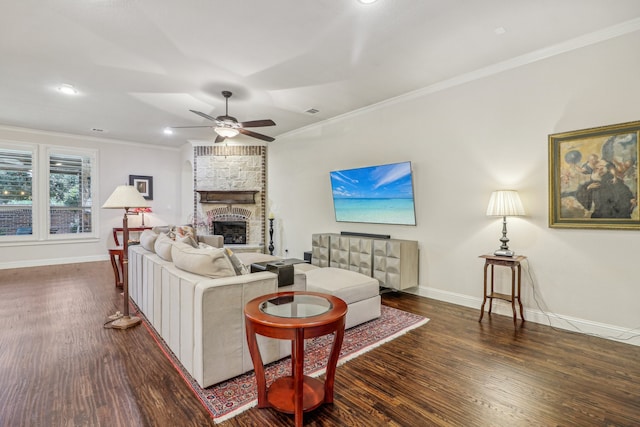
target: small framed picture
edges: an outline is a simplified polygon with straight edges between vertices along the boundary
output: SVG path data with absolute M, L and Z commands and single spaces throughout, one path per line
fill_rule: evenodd
M 560 228 L 623 229 L 640 230 L 640 218 L 638 204 L 638 190 L 640 183 L 637 167 L 639 151 L 638 139 L 640 134 L 640 122 L 631 122 L 549 135 L 549 226 Z
M 141 194 L 146 200 L 153 200 L 153 177 L 149 176 L 129 175 L 129 184 L 135 187 Z

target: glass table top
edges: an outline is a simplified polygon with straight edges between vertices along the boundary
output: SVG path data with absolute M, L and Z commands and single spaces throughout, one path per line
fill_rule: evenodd
M 261 303 L 259 307 L 260 311 L 266 314 L 278 317 L 287 318 L 304 318 L 311 317 L 323 314 L 331 310 L 333 306 L 331 302 L 325 298 L 313 295 L 295 295 L 281 296 L 269 299 Z

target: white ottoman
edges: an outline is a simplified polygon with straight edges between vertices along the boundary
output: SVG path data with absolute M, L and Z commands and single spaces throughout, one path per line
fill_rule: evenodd
M 345 327 L 349 328 L 376 318 L 380 316 L 381 299 L 379 293 L 379 282 L 373 278 L 356 272 L 332 267 L 324 267 L 322 268 L 308 268 L 304 273 L 306 277 L 306 291 L 323 293 L 333 295 L 342 299 L 348 304 Z

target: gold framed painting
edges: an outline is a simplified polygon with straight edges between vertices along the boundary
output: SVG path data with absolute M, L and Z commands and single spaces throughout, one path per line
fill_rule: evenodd
M 639 184 L 637 167 L 638 157 L 638 136 L 640 132 L 640 121 L 625 123 L 549 135 L 549 226 L 557 228 L 621 229 L 640 229 L 640 221 L 637 195 Z

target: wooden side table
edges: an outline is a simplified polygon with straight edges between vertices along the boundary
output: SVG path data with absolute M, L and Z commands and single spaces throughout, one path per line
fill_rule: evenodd
M 513 314 L 514 325 L 517 325 L 516 300 L 519 306 L 520 314 L 523 323 L 525 320 L 523 314 L 523 306 L 521 300 L 521 261 L 527 258 L 524 256 L 517 256 L 509 257 L 489 255 L 481 255 L 480 258 L 485 258 L 484 275 L 484 292 L 479 323 L 483 319 L 485 303 L 489 300 L 489 306 L 488 313 L 491 314 L 493 298 L 495 298 L 511 302 Z M 511 286 L 511 295 L 499 293 L 494 291 L 494 266 L 503 266 L 511 268 L 512 281 Z M 487 271 L 489 266 L 491 266 L 491 281 L 489 293 L 487 287 Z
M 116 247 L 109 250 L 110 259 L 114 273 L 115 283 L 117 287 L 123 287 L 123 276 L 124 272 L 123 263 L 123 249 L 122 244 L 120 241 L 120 235 L 122 235 L 124 230 L 122 227 L 114 227 L 112 231 L 114 240 Z M 152 227 L 141 226 L 143 227 L 128 227 L 129 233 L 137 233 L 138 235 L 144 231 L 152 229 Z
M 130 240 L 134 240 L 131 235 L 137 235 L 139 241 L 139 235 L 145 230 L 150 230 L 154 227 L 150 227 L 144 226 L 146 227 L 127 227 L 130 234 Z M 116 246 L 121 246 L 120 240 L 120 236 L 124 231 L 122 227 L 114 227 L 112 232 L 114 241 Z
M 272 407 L 282 412 L 294 414 L 295 426 L 303 426 L 303 412 L 312 410 L 324 403 L 332 403 L 335 374 L 338 359 L 344 336 L 345 318 L 347 311 L 347 304 L 338 297 L 312 292 L 282 292 L 258 297 L 247 303 L 244 310 L 247 341 L 255 371 L 255 375 L 258 389 L 258 408 Z M 291 371 L 292 375 L 276 379 L 267 390 L 264 368 L 257 341 L 256 335 L 292 341 Z M 304 359 L 304 339 L 335 333 L 334 340 L 327 366 L 324 384 L 321 380 L 304 375 L 303 371 Z
M 123 247 L 118 247 L 109 249 L 109 253 L 112 267 L 114 272 L 115 284 L 118 288 L 123 286 L 123 274 L 124 269 L 123 264 L 123 255 L 124 257 Z

